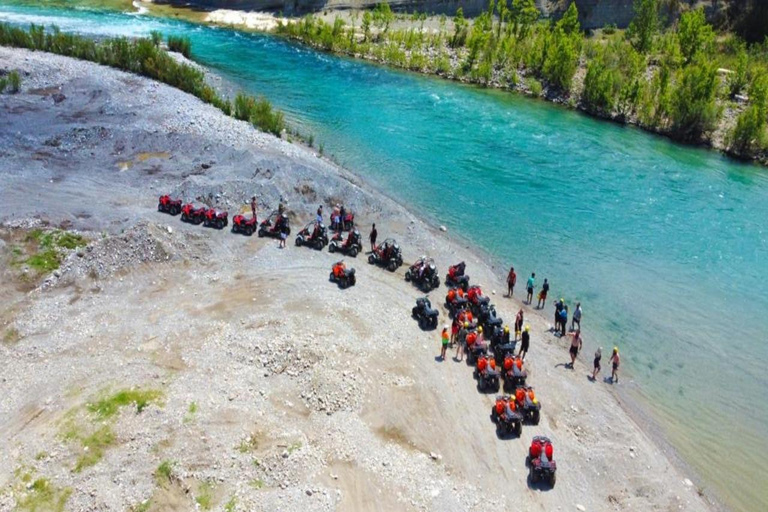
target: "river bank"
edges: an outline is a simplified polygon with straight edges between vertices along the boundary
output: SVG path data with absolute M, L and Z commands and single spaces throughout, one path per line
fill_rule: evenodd
M 171 502 L 185 509 L 210 486 L 211 501 L 222 507 L 234 495 L 238 510 L 286 510 L 481 510 L 491 506 L 610 510 L 620 507 L 708 510 L 694 488 L 621 408 L 608 385 L 586 381 L 587 366 L 579 362 L 573 372 L 562 369 L 566 348 L 548 332 L 548 322 L 525 306 L 535 336 L 530 361 L 531 378 L 545 407 L 541 427 L 524 429 L 522 440 L 497 440 L 487 414 L 491 401 L 475 391 L 469 368 L 454 362 L 436 363 L 436 334 L 421 332 L 408 317 L 416 292 L 397 275 L 348 259 L 358 270 L 359 286 L 339 293 L 326 280 L 332 256 L 301 248 L 277 249 L 274 241 L 242 238 L 186 226 L 154 212 L 156 196 L 165 191 L 237 211 L 254 192 L 265 209 L 283 195 L 292 211 L 295 227 L 310 218 L 316 203 L 345 200 L 365 226 L 376 220 L 381 235 L 396 235 L 409 259 L 423 252 L 435 256 L 442 271 L 455 259 L 466 259 L 474 282 L 485 284 L 504 318 L 512 318 L 520 303 L 502 299 L 498 275 L 477 256 L 370 188 L 359 178 L 298 147 L 260 133 L 189 96 L 143 78 L 47 54 L 1 49 L 2 63 L 25 71 L 21 94 L 1 97 L 4 170 L 3 202 L 15 216 L 2 218 L 7 226 L 64 225 L 93 239 L 84 257 L 72 253 L 45 289 L 20 293 L 18 277 L 2 281 L 21 306 L 2 314 L 20 338 L 1 347 L 5 363 L 2 439 L 3 446 L 3 504 L 9 508 L 26 493 L 13 470 L 29 471 L 72 493 L 66 505 L 74 511 L 101 506 L 124 510 L 150 499 L 150 510 Z M 165 400 L 137 415 L 124 410 L 113 424 L 116 440 L 96 464 L 76 474 L 69 470 L 82 449 L 76 441 L 57 441 L 62 418 L 74 416 L 86 432 L 92 419 L 80 409 L 106 388 L 161 388 Z M 557 487 L 547 492 L 527 488 L 523 456 L 529 437 L 541 431 L 554 437 L 560 470 Z M 164 460 L 172 461 L 168 484 L 153 476 Z M 35 204 L 24 201 L 25 190 L 39 190 Z M 4 252 L 14 245 L 6 230 Z M 161 246 L 160 258 L 144 251 Z M 54 106 L 53 94 L 65 97 Z M 375 314 L 389 308 L 389 317 Z

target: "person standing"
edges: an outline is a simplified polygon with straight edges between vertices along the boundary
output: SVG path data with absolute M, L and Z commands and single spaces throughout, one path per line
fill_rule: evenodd
M 279 248 L 286 248 L 286 241 L 288 233 L 288 227 L 287 222 L 283 222 L 280 229 L 280 237 Z
M 323 219 L 323 206 L 321 205 L 319 205 L 316 215 L 316 220 L 318 223 L 322 223 Z
M 564 301 L 561 297 L 561 299 L 555 302 L 554 326 L 554 330 L 555 334 L 559 333 L 561 331 L 560 324 L 561 316 L 561 312 L 564 306 Z
M 252 214 L 252 215 L 255 220 L 256 216 L 256 209 L 257 205 L 256 196 L 252 196 L 250 206 L 251 206 Z
M 592 381 L 596 380 L 596 376 L 601 370 L 602 347 L 599 347 L 594 356 L 593 368 Z
M 610 361 L 612 364 L 612 370 L 611 383 L 618 383 L 618 371 L 620 364 L 620 359 L 618 347 L 614 347 L 612 355 Z
M 515 337 L 514 339 L 516 342 L 521 334 L 524 318 L 524 313 L 521 307 L 516 316 L 515 321 L 514 327 L 515 331 Z
M 452 322 L 451 331 L 451 339 L 450 341 L 452 347 L 454 343 L 455 343 L 458 335 L 459 329 L 459 322 L 457 318 Z
M 458 345 L 456 355 L 454 359 L 457 361 L 463 360 L 463 355 L 464 347 L 466 343 L 466 339 L 468 332 L 469 326 L 469 322 L 465 321 L 460 330 L 459 329 L 457 344 Z M 458 358 L 461 354 L 461 359 Z
M 441 354 L 440 356 L 442 360 L 445 360 L 446 352 L 449 342 L 449 337 L 448 326 L 446 323 L 443 327 L 441 338 L 441 344 L 442 342 L 441 350 Z
M 542 309 L 545 305 L 548 292 L 550 286 L 546 277 L 543 283 L 542 288 L 538 296 L 538 300 L 537 309 Z
M 530 325 L 526 325 L 525 329 L 522 333 L 521 338 L 521 346 L 518 355 L 523 361 L 529 349 L 530 339 Z
M 527 287 L 527 304 L 531 306 L 532 302 L 533 294 L 535 286 L 535 272 L 531 274 L 531 275 L 528 279 L 526 289 Z
M 512 297 L 513 295 L 513 290 L 516 283 L 516 274 L 514 268 L 515 267 L 511 267 L 507 277 L 508 293 L 507 297 Z
M 570 346 L 569 351 L 571 358 L 570 368 L 574 369 L 575 360 L 578 354 L 582 347 L 582 339 L 580 335 L 580 331 L 576 331 L 573 333 L 568 334 L 573 338 Z
M 577 302 L 576 307 L 573 313 L 572 318 L 572 322 L 571 331 L 575 331 L 575 327 L 578 323 L 578 328 L 580 331 L 581 327 L 580 322 L 582 314 L 582 310 L 580 302 Z
M 560 312 L 560 325 L 561 329 L 560 333 L 561 337 L 566 335 L 566 330 L 568 315 L 568 306 L 564 304 Z
M 370 235 L 371 250 L 372 252 L 375 250 L 377 237 L 377 232 L 376 225 L 374 222 L 372 225 L 372 229 Z

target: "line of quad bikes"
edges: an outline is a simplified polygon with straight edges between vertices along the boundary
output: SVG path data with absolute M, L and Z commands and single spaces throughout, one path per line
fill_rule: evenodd
M 473 374 L 479 391 L 485 393 L 498 393 L 503 386 L 504 394 L 496 396 L 490 416 L 496 427 L 498 437 L 503 438 L 510 436 L 520 437 L 523 423 L 539 425 L 541 406 L 532 387 L 527 385 L 527 372 L 521 358 L 515 356 L 516 341 L 510 340 L 509 329 L 504 327 L 502 318 L 497 315 L 495 307 L 479 286 L 469 284 L 470 278 L 465 272 L 465 262 L 450 267 L 445 277 L 445 283 L 448 288 L 445 305 L 454 323 L 466 330 L 466 352 L 468 364 L 474 366 Z M 348 214 L 332 227 L 333 236 L 329 239 L 328 230 L 323 223 L 316 221 L 309 222 L 296 234 L 295 245 L 321 250 L 327 245 L 330 252 L 356 257 L 363 249 L 360 234 L 354 225 L 354 214 Z M 228 212 L 215 209 L 195 206 L 165 195 L 159 198 L 158 210 L 175 216 L 180 214 L 182 221 L 219 229 L 228 226 Z M 553 445 L 549 438 L 537 435 L 532 441 L 526 461 L 529 468 L 529 480 L 534 484 L 541 482 L 554 486 L 556 479 L 556 463 L 553 458 Z M 261 237 L 280 238 L 282 234 L 290 235 L 289 219 L 285 213 L 274 211 L 259 223 L 255 216 L 235 215 L 232 219 L 232 232 L 250 236 L 255 232 Z M 405 272 L 405 278 L 427 293 L 440 286 L 439 274 L 433 259 L 422 256 Z M 368 257 L 368 262 L 395 272 L 403 263 L 401 249 L 394 239 L 388 238 L 376 246 Z M 422 329 L 428 330 L 437 328 L 439 312 L 426 296 L 417 299 L 411 313 Z M 342 289 L 356 284 L 355 268 L 347 268 L 342 260 L 332 264 L 329 279 Z

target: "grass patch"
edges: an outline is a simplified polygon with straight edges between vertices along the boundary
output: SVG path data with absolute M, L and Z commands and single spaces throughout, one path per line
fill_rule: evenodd
M 79 456 L 74 469 L 76 473 L 81 472 L 84 468 L 92 466 L 99 462 L 102 458 L 106 449 L 115 444 L 116 437 L 110 426 L 106 425 L 87 436 L 81 439 L 83 453 Z
M 72 491 L 68 488 L 61 489 L 55 486 L 46 478 L 37 478 L 25 492 L 21 493 L 17 497 L 17 511 L 40 512 L 63 512 L 67 501 Z
M 224 510 L 226 512 L 235 512 L 236 508 L 236 497 L 232 496 L 226 504 L 225 503 Z
M 167 41 L 168 46 L 169 50 L 174 52 L 181 53 L 184 57 L 189 58 L 191 54 L 191 42 L 188 37 L 176 36 L 168 36 Z
M 142 412 L 150 403 L 157 403 L 162 398 L 163 394 L 160 390 L 122 390 L 113 395 L 104 398 L 87 406 L 88 410 L 103 419 L 109 418 L 113 416 L 123 407 L 135 404 L 137 414 Z
M 147 499 L 147 500 L 132 506 L 130 509 L 131 512 L 146 512 L 150 509 L 152 505 L 152 501 L 151 499 Z
M 254 479 L 249 482 L 249 485 L 253 488 L 257 490 L 264 488 L 265 484 L 263 480 L 259 479 Z
M 159 465 L 154 474 L 155 479 L 158 485 L 162 487 L 171 482 L 173 478 L 173 462 L 166 460 Z
M 37 271 L 43 273 L 49 273 L 59 268 L 61 261 L 61 257 L 55 249 L 48 249 L 31 256 L 25 260 L 25 263 Z
M 212 506 L 213 502 L 213 485 L 207 482 L 202 482 L 199 487 L 197 496 L 195 498 L 196 503 L 204 510 L 210 510 Z
M 82 236 L 72 233 L 56 230 L 47 231 L 40 229 L 33 229 L 26 237 L 28 257 L 22 258 L 24 251 L 20 249 L 14 248 L 14 264 L 23 263 L 40 273 L 49 273 L 59 268 L 62 260 L 61 250 L 71 250 L 87 245 L 88 241 Z
M 287 450 L 289 454 L 291 454 L 298 450 L 302 447 L 302 443 L 301 442 L 297 442 L 290 445 Z
M 21 338 L 19 331 L 15 327 L 11 327 L 6 329 L 3 335 L 3 343 L 12 344 L 18 342 Z
M 41 460 L 48 457 L 50 455 L 45 451 L 40 451 L 35 455 L 34 459 L 37 461 Z
M 21 87 L 21 77 L 17 71 L 12 71 L 5 77 L 0 77 L 0 94 L 7 90 L 10 93 L 14 94 L 19 92 Z
M 541 96 L 543 90 L 542 85 L 540 81 L 533 77 L 529 77 L 525 79 L 525 82 L 532 95 L 537 97 Z

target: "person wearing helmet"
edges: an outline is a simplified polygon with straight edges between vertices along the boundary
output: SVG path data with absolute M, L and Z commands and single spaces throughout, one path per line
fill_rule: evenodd
M 523 361 L 529 349 L 530 337 L 530 325 L 526 325 L 525 328 L 521 334 L 521 344 L 518 356 Z
M 510 331 L 509 327 L 505 324 L 503 331 L 501 339 L 501 345 L 506 345 L 510 343 Z
M 441 353 L 440 357 L 444 362 L 445 358 L 446 352 L 449 342 L 449 337 L 448 326 L 449 325 L 445 324 L 442 331 L 441 336 Z
M 457 352 L 454 358 L 455 361 L 459 361 L 463 360 L 463 353 L 465 349 L 466 341 L 467 334 L 469 329 L 469 322 L 465 321 L 461 326 L 457 336 Z M 459 357 L 461 354 L 461 360 Z
M 612 368 L 611 383 L 618 383 L 618 371 L 620 364 L 620 360 L 619 351 L 618 347 L 614 347 L 612 355 L 610 361 L 612 364 Z

